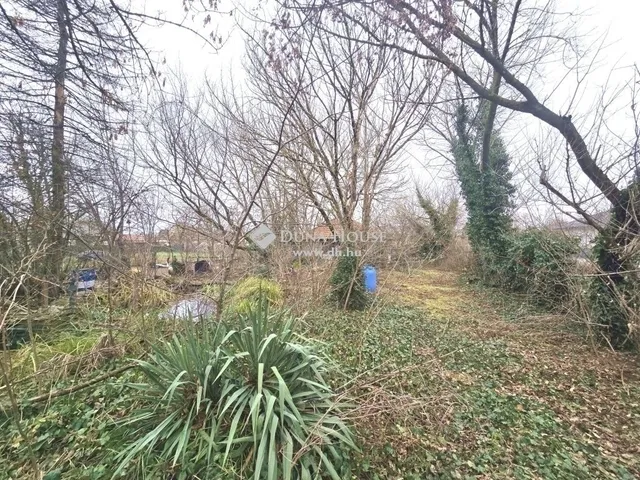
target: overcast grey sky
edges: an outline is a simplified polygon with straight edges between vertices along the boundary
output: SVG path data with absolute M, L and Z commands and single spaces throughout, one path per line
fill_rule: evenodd
M 596 69 L 588 76 L 582 87 L 577 107 L 572 110 L 575 120 L 585 128 L 591 120 L 592 105 L 605 87 L 610 90 L 630 80 L 631 65 L 640 62 L 640 0 L 556 0 L 557 11 L 580 13 L 578 26 L 585 44 L 605 38 L 605 48 L 599 57 Z M 225 40 L 224 46 L 216 50 L 192 33 L 170 26 L 157 29 L 147 28 L 142 36 L 146 44 L 162 58 L 167 58 L 166 69 L 179 70 L 189 77 L 189 83 L 200 85 L 206 75 L 214 81 L 234 76 L 235 81 L 243 76 L 241 65 L 244 49 L 244 35 L 235 22 L 241 22 L 250 30 L 253 25 L 241 15 L 213 15 L 211 25 L 203 27 L 204 16 L 185 15 L 181 0 L 139 0 L 150 14 L 163 12 L 174 21 L 185 20 L 185 24 L 207 35 L 213 24 Z M 517 153 L 518 160 L 530 166 L 536 161 L 520 152 L 531 151 L 531 145 L 549 145 L 550 155 L 555 155 L 552 143 L 558 136 L 543 128 L 539 121 L 520 115 L 510 120 L 505 135 L 511 152 Z M 451 172 L 442 168 L 425 149 L 415 146 L 408 151 L 406 160 L 409 166 L 410 176 L 427 186 L 438 184 L 451 177 Z M 554 88 L 561 80 L 560 69 L 551 68 L 542 84 L 533 86 L 540 99 L 553 91 L 546 104 L 555 111 L 563 112 L 576 89 L 575 77 L 564 79 L 560 88 Z M 523 200 L 525 212 L 536 216 L 547 215 L 549 211 L 538 203 L 528 201 L 527 180 L 532 185 L 537 184 L 537 172 L 533 167 L 529 170 L 520 167 L 518 181 L 527 198 Z M 627 95 L 611 110 L 609 122 L 612 129 L 621 134 L 630 127 Z M 232 0 L 221 0 L 221 8 L 233 6 Z M 561 154 L 562 144 L 554 150 Z M 273 0 L 267 0 L 267 8 L 273 4 Z M 251 5 L 251 0 L 245 0 L 242 4 Z M 559 187 L 564 181 L 558 177 Z
M 184 70 L 191 74 L 227 70 L 239 61 L 244 49 L 241 32 L 234 28 L 235 21 L 241 18 L 241 14 L 234 17 L 220 15 L 213 17 L 212 24 L 218 26 L 223 36 L 234 31 L 226 44 L 219 51 L 215 51 L 194 35 L 170 26 L 159 29 L 149 29 L 145 34 L 147 44 L 154 50 L 165 52 L 169 65 L 180 64 Z M 640 17 L 640 0 L 557 0 L 558 9 L 569 12 L 584 12 L 581 22 L 583 33 L 593 32 L 594 37 L 607 33 L 608 43 L 614 46 L 607 58 L 607 63 L 612 67 L 622 63 L 628 65 L 640 61 L 640 27 L 637 22 Z M 148 13 L 163 12 L 173 20 L 185 18 L 185 24 L 193 27 L 204 33 L 211 30 L 202 28 L 202 15 L 191 21 L 191 14 L 185 16 L 181 0 L 139 0 Z M 233 5 L 231 0 L 222 0 L 221 7 Z M 240 3 L 250 4 L 249 0 Z

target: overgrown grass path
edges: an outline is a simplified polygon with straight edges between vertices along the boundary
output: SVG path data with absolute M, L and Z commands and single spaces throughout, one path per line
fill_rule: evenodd
M 391 272 L 382 274 L 380 303 L 370 313 L 339 316 L 317 311 L 306 320 L 312 336 L 324 340 L 346 375 L 345 395 L 355 399 L 353 416 L 362 448 L 354 478 L 422 479 L 427 478 L 538 478 L 545 479 L 640 478 L 640 372 L 636 355 L 615 353 L 592 342 L 564 317 L 537 312 L 521 300 L 465 286 L 457 275 L 431 270 L 408 273 Z

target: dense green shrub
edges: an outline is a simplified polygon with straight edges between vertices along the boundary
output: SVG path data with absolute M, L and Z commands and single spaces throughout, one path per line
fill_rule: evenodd
M 500 277 L 503 286 L 510 290 L 529 294 L 534 301 L 550 307 L 561 305 L 567 298 L 570 292 L 572 276 L 575 271 L 575 259 L 579 249 L 578 241 L 559 233 L 536 229 L 531 229 L 520 232 L 515 232 L 508 237 L 509 246 L 501 264 L 502 275 Z
M 228 337 L 236 359 L 233 365 L 234 377 L 242 379 L 225 404 L 222 413 L 228 413 L 233 419 L 225 440 L 227 447 L 225 454 L 235 465 L 243 465 L 245 477 L 251 475 L 255 478 L 283 479 L 325 478 L 342 479 L 346 473 L 346 449 L 355 448 L 350 431 L 339 416 L 339 406 L 335 403 L 334 396 L 324 379 L 327 368 L 324 360 L 314 352 L 312 347 L 296 341 L 293 318 L 281 313 L 269 315 L 267 302 L 262 302 L 246 314 L 238 317 L 240 327 Z
M 457 197 L 442 205 L 437 205 L 434 201 L 417 190 L 418 203 L 429 219 L 429 225 L 427 229 L 422 225 L 416 225 L 422 238 L 420 249 L 420 254 L 427 259 L 437 259 L 442 255 L 446 247 L 448 247 L 454 238 L 456 224 L 458 217 L 458 207 L 459 203 Z
M 259 277 L 247 277 L 236 284 L 230 293 L 230 311 L 246 313 L 253 306 L 257 305 L 262 299 L 266 299 L 271 307 L 277 306 L 281 306 L 284 298 L 283 291 L 279 284 L 271 280 Z
M 326 364 L 311 347 L 294 335 L 294 320 L 285 313 L 271 314 L 266 300 L 250 306 L 248 311 L 229 319 L 233 329 L 220 326 L 197 329 L 193 327 L 178 335 L 170 342 L 158 346 L 149 360 L 139 364 L 145 380 L 137 385 L 144 396 L 143 407 L 132 413 L 126 423 L 139 437 L 120 453 L 120 471 L 136 469 L 136 478 L 165 478 L 167 472 L 173 472 L 176 478 L 244 478 L 263 479 L 348 478 L 347 451 L 354 447 L 351 433 L 341 418 L 339 406 L 324 379 Z
M 367 307 L 369 300 L 364 288 L 364 281 L 363 274 L 358 257 L 345 255 L 338 258 L 334 271 L 330 279 L 330 300 L 335 303 L 338 308 L 350 310 L 361 310 Z
M 465 105 L 460 105 L 456 115 L 456 136 L 453 148 L 456 171 L 468 212 L 466 231 L 475 256 L 477 269 L 483 282 L 517 292 L 526 292 L 536 301 L 547 306 L 556 306 L 562 303 L 568 295 L 578 247 L 577 243 L 563 236 L 539 230 L 514 231 L 511 217 L 512 203 L 511 198 L 515 191 L 511 182 L 512 176 L 509 170 L 510 159 L 505 146 L 498 132 L 493 132 L 487 162 L 483 163 L 481 157 L 484 118 L 481 113 L 476 121 L 471 120 Z
M 626 345 L 630 345 L 629 340 L 629 316 L 628 305 L 634 305 L 637 311 L 640 301 L 640 284 L 612 271 L 607 273 L 602 272 L 590 282 L 587 296 L 589 308 L 594 322 L 603 326 L 607 336 L 614 348 L 621 348 Z M 593 253 L 597 264 L 602 269 L 601 265 L 607 263 L 611 264 L 615 257 L 611 246 L 612 238 L 605 233 L 598 236 Z

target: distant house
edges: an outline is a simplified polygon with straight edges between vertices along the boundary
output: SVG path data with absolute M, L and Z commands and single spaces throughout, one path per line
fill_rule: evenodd
M 121 237 L 122 243 L 130 245 L 141 245 L 149 243 L 146 236 L 141 234 L 123 234 Z
M 70 246 L 77 250 L 83 250 L 88 248 L 101 248 L 108 245 L 108 242 L 105 238 L 105 232 L 103 228 L 94 221 L 85 218 L 77 220 L 74 224 L 69 241 Z
M 348 238 L 345 238 L 349 232 L 345 232 L 339 220 L 335 219 L 330 222 L 330 224 L 324 223 L 317 226 L 310 232 L 314 242 L 330 243 L 335 242 L 339 243 L 346 240 Z M 358 232 L 364 230 L 361 223 L 353 221 L 353 231 Z
M 212 231 L 208 231 L 203 227 L 201 232 L 198 225 L 177 224 L 167 228 L 163 229 L 158 232 L 156 240 L 156 244 L 166 246 L 176 251 L 200 252 L 207 255 L 215 243 L 224 243 L 224 237 L 218 232 Z
M 556 224 L 549 225 L 550 230 L 561 232 L 571 237 L 578 238 L 580 243 L 580 246 L 584 254 L 588 253 L 590 251 L 593 242 L 598 233 L 596 229 L 585 221 L 581 219 L 554 223 Z M 607 211 L 604 211 L 596 213 L 592 217 L 597 225 L 601 226 L 605 226 L 609 220 L 611 214 Z

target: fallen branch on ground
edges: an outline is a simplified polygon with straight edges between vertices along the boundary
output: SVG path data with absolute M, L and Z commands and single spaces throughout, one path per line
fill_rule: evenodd
M 100 382 L 106 379 L 120 374 L 135 367 L 138 363 L 129 364 L 101 375 L 87 382 L 63 389 L 36 396 L 25 401 L 28 403 L 35 403 L 71 394 Z

